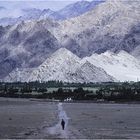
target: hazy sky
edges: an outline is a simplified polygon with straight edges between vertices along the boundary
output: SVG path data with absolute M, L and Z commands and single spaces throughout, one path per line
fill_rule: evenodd
M 13 9 L 18 8 L 16 9 L 27 7 L 31 7 L 38 8 L 42 9 L 49 8 L 53 10 L 57 10 L 62 8 L 67 5 L 71 3 L 73 3 L 79 0 L 69 0 L 71 1 L 67 0 L 40 0 L 42 1 L 36 0 L 15 0 L 17 1 L 13 0 L 10 0 L 6 1 L 6 0 L 4 1 L 0 0 L 0 6 L 3 6 L 9 9 Z
M 49 8 L 54 11 L 56 11 L 64 7 L 69 4 L 73 3 L 77 1 L 83 1 L 81 0 L 0 0 L 0 7 L 4 7 L 7 9 L 5 10 L 0 10 L 0 18 L 5 17 L 5 16 L 8 17 L 17 17 L 21 15 L 22 13 L 21 14 L 21 9 L 28 8 L 32 8 L 45 9 Z M 90 1 L 92 0 L 87 0 Z
M 62 3 L 55 1 L 57 2 L 47 1 L 11 1 L 13 0 L 6 2 L 8 1 L 0 1 L 0 5 L 5 7 L 9 9 L 9 8 L 12 9 L 10 8 L 14 9 L 12 8 L 18 8 L 19 9 L 20 8 L 29 7 L 42 8 L 40 9 L 45 8 L 49 8 L 54 9 L 52 10 L 58 9 L 67 3 L 68 2 L 60 2 Z

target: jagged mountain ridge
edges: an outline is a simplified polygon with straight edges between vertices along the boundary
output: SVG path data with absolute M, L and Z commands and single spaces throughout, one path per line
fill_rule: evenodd
M 119 52 L 120 50 L 124 50 L 130 53 L 132 53 L 135 48 L 140 44 L 139 35 L 140 37 L 140 11 L 139 7 L 140 5 L 140 1 L 132 1 L 127 3 L 127 1 L 109 0 L 105 1 L 107 2 L 102 3 L 92 10 L 78 17 L 59 22 L 59 27 L 54 32 L 55 37 L 61 42 L 62 42 L 62 46 L 66 47 L 66 48 L 71 50 L 74 53 L 81 57 L 92 55 L 92 53 L 99 53 L 99 54 L 108 50 L 114 51 L 115 52 Z
M 11 72 L 5 79 L 4 77 L 4 81 L 13 82 L 18 81 L 18 80 L 23 82 L 36 81 L 47 81 L 54 80 L 66 82 L 73 82 L 77 83 L 90 82 L 100 82 L 115 81 L 115 78 L 114 78 L 106 73 L 103 69 L 100 68 L 95 66 L 89 62 L 87 60 L 85 63 L 81 63 L 81 59 L 64 48 L 61 48 L 57 51 L 50 57 L 38 67 L 33 69 L 16 69 Z
M 59 13 L 53 11 L 49 9 L 40 10 L 40 9 L 33 8 L 29 8 L 27 9 L 21 9 L 21 13 L 23 13 L 18 17 L 4 17 L 0 18 L 0 25 L 4 26 L 5 28 L 5 26 L 19 24 L 24 21 L 27 22 L 32 21 L 36 21 L 44 19 L 53 19 L 57 20 L 58 19 L 62 19 L 62 16 L 58 14 Z
M 98 5 L 106 1 L 104 0 L 97 0 L 99 1 L 94 0 L 92 1 L 79 1 L 75 3 L 69 5 L 58 11 L 59 14 L 62 15 L 63 19 L 68 19 L 79 16 L 87 12 L 88 11 L 92 10 L 94 8 Z
M 0 78 L 4 77 L 5 76 L 10 72 L 17 67 L 22 68 L 27 67 L 25 68 L 31 67 L 35 67 L 39 65 L 48 57 L 54 52 L 58 49 L 59 49 L 61 45 L 60 45 L 55 37 L 45 28 L 39 24 L 35 22 L 30 23 L 30 24 L 22 22 L 22 23 L 18 25 L 19 24 L 9 27 L 5 28 L 1 27 L 1 32 L 0 41 L 1 39 L 0 46 L 0 68 L 1 66 L 0 74 Z
M 101 4 L 91 11 L 84 14 L 80 16 L 69 20 L 58 22 L 50 20 L 44 20 L 27 22 L 23 22 L 19 24 L 12 26 L 5 27 L 0 27 L 0 63 L 1 67 L 0 72 L 0 77 L 4 77 L 10 72 L 17 67 L 25 68 L 32 67 L 37 67 L 49 57 L 54 52 L 61 47 L 64 47 L 68 49 L 78 56 L 83 57 L 92 55 L 94 52 L 99 54 L 108 50 L 115 52 L 119 52 L 120 50 L 124 50 L 138 57 L 140 51 L 139 47 L 140 41 L 139 37 L 140 33 L 139 18 L 139 7 L 140 1 L 125 1 L 109 0 Z
M 43 9 L 43 10 L 35 8 L 29 8 L 21 9 L 20 13 L 21 13 L 19 17 L 6 17 L 6 14 L 5 17 L 0 18 L 0 25 L 4 26 L 13 25 L 19 23 L 23 21 L 37 20 L 46 19 L 59 20 L 63 20 L 75 17 L 80 15 L 92 9 L 98 5 L 99 4 L 103 2 L 104 2 L 104 0 L 100 0 L 96 1 L 94 0 L 90 2 L 88 1 L 79 1 L 75 3 L 67 5 L 67 6 L 57 11 L 53 11 L 50 9 Z M 0 10 L 7 10 L 3 8 L 5 7 L 1 7 Z

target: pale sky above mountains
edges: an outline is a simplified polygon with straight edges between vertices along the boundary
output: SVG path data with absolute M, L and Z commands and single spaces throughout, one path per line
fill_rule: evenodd
M 63 8 L 64 7 L 69 4 L 74 3 L 77 1 L 81 1 L 79 0 L 69 0 L 71 1 L 67 0 L 40 0 L 42 1 L 38 0 L 4 0 L 6 1 L 0 0 L 0 7 L 4 7 L 5 9 L 0 10 L 0 16 L 1 18 L 6 16 L 11 17 L 17 17 L 21 15 L 21 9 L 29 8 L 46 9 L 48 8 L 54 11 L 56 11 Z M 87 1 L 92 1 L 90 0 L 89 0 Z
M 53 10 L 58 10 L 64 7 L 69 4 L 73 3 L 77 1 L 83 1 L 81 0 L 6 0 L 4 1 L 0 0 L 0 6 L 2 6 L 8 9 L 10 9 L 17 8 L 17 9 L 21 8 L 30 7 L 34 8 L 45 9 L 49 8 Z M 92 0 L 87 0 L 90 1 Z

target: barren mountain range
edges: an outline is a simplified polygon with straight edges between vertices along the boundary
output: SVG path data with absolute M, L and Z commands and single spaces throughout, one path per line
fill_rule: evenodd
M 91 8 L 88 8 L 88 2 L 78 2 L 79 6 L 84 12 L 79 12 L 75 15 L 69 16 L 65 19 L 61 20 L 56 20 L 48 18 L 41 18 L 34 20 L 24 21 L 10 26 L 0 27 L 0 79 L 8 81 L 17 81 L 17 79 L 24 81 L 31 81 L 38 80 L 42 81 L 55 80 L 60 80 L 68 82 L 94 82 L 117 81 L 135 81 L 140 78 L 140 64 L 139 60 L 140 48 L 140 1 L 106 0 L 95 5 Z M 70 11 L 71 6 L 67 6 L 67 13 L 72 12 Z M 30 77 L 25 78 L 30 72 Z M 88 10 L 84 10 L 84 5 Z M 18 77 L 16 76 L 20 73 Z

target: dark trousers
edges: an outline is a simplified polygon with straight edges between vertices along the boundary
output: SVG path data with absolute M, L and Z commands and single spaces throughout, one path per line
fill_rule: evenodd
M 65 125 L 64 123 L 61 123 L 62 128 L 64 131 Z

